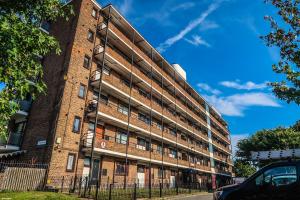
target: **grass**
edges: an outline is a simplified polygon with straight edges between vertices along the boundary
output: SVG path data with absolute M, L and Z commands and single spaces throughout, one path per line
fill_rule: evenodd
M 41 192 L 33 191 L 31 192 L 0 192 L 0 200 L 24 200 L 28 199 L 33 200 L 78 200 L 78 198 L 73 196 L 63 194 L 59 193 L 49 192 Z

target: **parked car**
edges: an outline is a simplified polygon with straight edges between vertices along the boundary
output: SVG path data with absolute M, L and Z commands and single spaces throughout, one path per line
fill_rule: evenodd
M 299 178 L 300 170 L 300 161 L 290 161 L 288 162 L 279 162 L 271 164 L 263 168 L 258 171 L 253 175 L 240 184 L 230 185 L 224 187 L 218 188 L 214 195 L 214 200 L 300 200 L 300 182 Z

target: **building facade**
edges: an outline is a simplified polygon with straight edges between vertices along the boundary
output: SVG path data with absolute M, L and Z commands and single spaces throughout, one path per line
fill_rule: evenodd
M 44 70 L 44 80 L 48 87 L 46 95 L 42 95 L 31 103 L 28 101 L 24 103 L 26 110 L 20 111 L 14 118 L 10 126 L 11 133 L 8 143 L 0 149 L 7 152 L 16 151 L 20 154 L 9 154 L 16 159 L 49 164 L 48 176 L 90 176 L 93 180 L 102 183 L 137 183 L 141 186 L 158 183 L 163 183 L 172 186 L 176 184 L 193 182 L 217 184 L 223 184 L 231 178 L 232 170 L 230 134 L 226 123 L 214 108 L 207 103 L 188 83 L 182 70 L 178 65 L 172 66 L 150 45 L 112 5 L 101 7 L 92 0 L 75 0 L 70 2 L 76 14 L 68 21 L 60 20 L 51 24 L 48 32 L 59 40 L 62 51 L 60 55 L 50 55 L 42 59 Z

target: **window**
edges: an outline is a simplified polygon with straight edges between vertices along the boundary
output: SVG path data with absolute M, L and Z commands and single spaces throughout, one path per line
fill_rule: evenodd
M 107 176 L 107 169 L 102 169 L 102 176 Z
M 76 158 L 76 154 L 72 153 L 69 153 L 68 155 L 67 162 L 67 166 L 66 170 L 69 171 L 73 171 L 74 169 L 75 162 Z
M 72 131 L 75 133 L 78 133 L 80 131 L 81 119 L 80 117 L 76 116 L 75 117 L 73 123 L 73 127 Z
M 149 125 L 150 125 L 150 118 L 147 116 L 141 113 L 138 114 L 138 119 L 144 122 Z
M 170 129 L 170 134 L 176 137 L 176 135 L 177 135 L 175 130 L 174 129 Z
M 89 157 L 85 157 L 84 160 L 84 166 L 86 167 L 90 167 L 90 158 Z
M 90 68 L 90 57 L 86 55 L 85 54 L 84 59 L 83 66 L 88 69 Z
M 166 173 L 163 172 L 165 171 L 160 168 L 158 168 L 158 177 L 161 178 L 166 178 Z
M 126 79 L 123 79 L 121 80 L 123 84 L 124 84 L 128 87 L 130 87 L 130 81 Z
M 127 135 L 127 134 L 123 132 L 118 132 L 116 136 L 116 142 L 120 144 L 126 144 L 127 142 L 127 138 L 128 140 Z
M 95 18 L 97 18 L 97 9 L 95 8 L 93 8 L 92 13 L 91 15 Z
M 93 42 L 94 38 L 94 32 L 90 30 L 88 31 L 88 35 L 87 39 L 91 42 Z
M 163 130 L 163 128 L 160 122 L 155 123 L 157 124 L 157 127 L 159 130 Z
M 93 100 L 98 100 L 99 92 L 94 90 L 93 93 Z
M 162 146 L 161 145 L 157 145 L 157 152 L 162 155 L 163 153 Z
M 94 131 L 95 127 L 95 123 L 90 121 L 88 125 L 88 130 L 90 131 Z
M 169 157 L 176 158 L 177 158 L 177 154 L 176 150 L 172 149 L 169 149 L 170 154 L 169 152 Z
M 103 73 L 109 76 L 111 71 L 111 69 L 109 67 L 105 66 L 103 68 Z
M 118 107 L 118 112 L 119 112 L 125 115 L 128 115 L 129 111 L 129 108 L 126 106 L 122 104 L 119 104 Z
M 149 151 L 150 147 L 150 146 L 149 142 L 144 139 L 140 138 L 137 138 L 137 146 L 136 146 L 138 149 L 145 150 Z
M 262 174 L 258 176 L 255 180 L 255 184 L 258 186 L 266 184 L 270 184 L 273 186 L 277 187 L 279 186 L 288 185 L 296 182 L 297 180 L 296 166 L 282 166 L 278 167 L 275 167 L 271 169 L 267 170 Z
M 80 84 L 78 96 L 81 98 L 84 98 L 86 93 L 86 86 L 82 84 Z
M 101 102 L 102 102 L 107 105 L 108 103 L 108 96 L 107 96 L 103 94 L 100 95 Z
M 125 163 L 117 162 L 116 165 L 115 174 L 118 175 L 125 175 Z
M 145 97 L 146 98 L 150 99 L 150 97 L 148 93 L 144 90 L 140 88 L 139 89 L 139 94 Z

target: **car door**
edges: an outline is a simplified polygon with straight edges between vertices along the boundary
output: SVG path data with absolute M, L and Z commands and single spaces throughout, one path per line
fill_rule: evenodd
M 290 164 L 286 164 L 284 165 L 274 166 L 266 169 L 260 173 L 259 173 L 253 178 L 245 184 L 237 191 L 235 192 L 234 199 L 239 200 L 257 200 L 261 199 L 266 200 L 294 200 L 299 199 L 299 185 L 297 169 L 296 165 Z
M 263 173 L 263 179 L 261 183 L 260 184 L 265 187 L 266 190 L 272 200 L 291 200 L 291 197 L 292 191 L 296 189 L 297 187 L 298 182 L 297 169 L 296 165 L 292 164 L 284 164 L 286 165 L 276 166 L 267 170 Z

